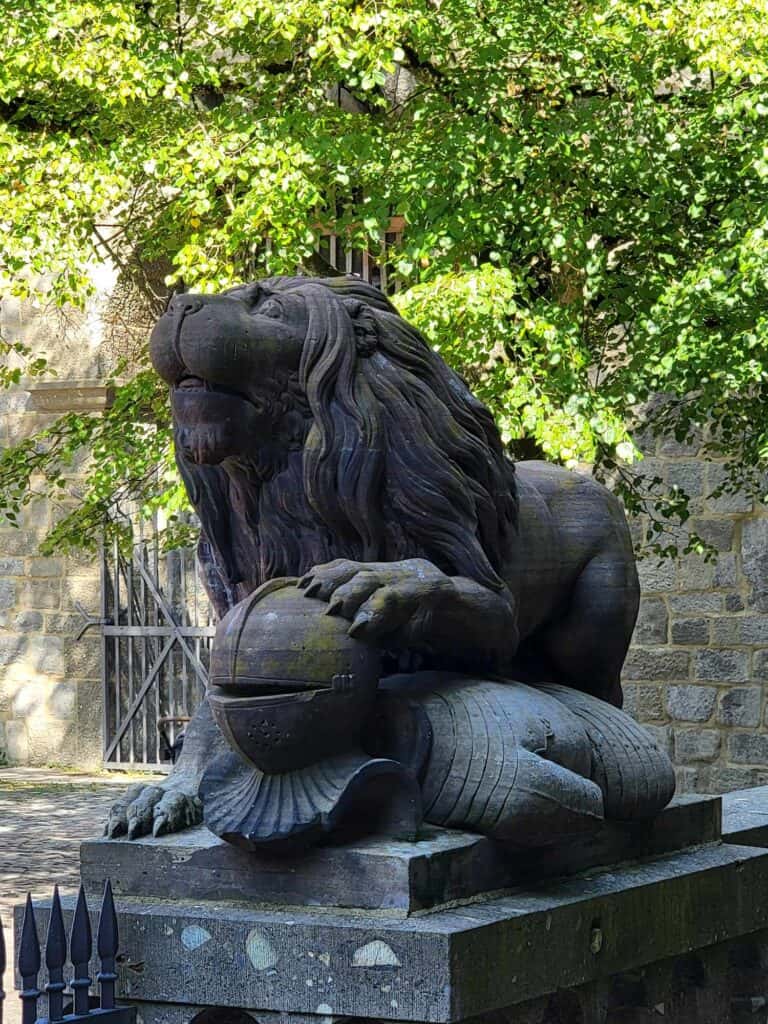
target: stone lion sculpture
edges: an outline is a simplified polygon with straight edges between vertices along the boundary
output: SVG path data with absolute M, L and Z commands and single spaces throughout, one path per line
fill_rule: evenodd
M 170 386 L 178 466 L 203 528 L 198 555 L 207 588 L 220 617 L 277 576 L 297 578 L 306 595 L 327 603 L 327 612 L 348 622 L 348 635 L 382 651 L 385 693 L 418 708 L 429 751 L 412 767 L 421 780 L 426 820 L 538 844 L 603 819 L 654 815 L 671 797 L 674 784 L 669 761 L 623 711 L 620 674 L 635 622 L 640 594 L 628 529 L 618 501 L 594 480 L 542 462 L 511 463 L 489 411 L 378 290 L 354 278 L 275 277 L 213 295 L 175 296 L 150 337 L 152 364 Z M 204 701 L 187 733 L 182 757 L 164 785 L 132 787 L 110 813 L 108 835 L 172 832 L 201 820 L 200 781 L 213 760 L 231 751 Z M 496 788 L 493 821 L 489 817 L 489 765 L 503 762 L 513 734 L 517 760 L 509 780 L 526 794 L 522 803 Z M 409 761 L 397 711 L 383 730 L 379 753 Z M 460 772 L 458 750 L 470 743 Z

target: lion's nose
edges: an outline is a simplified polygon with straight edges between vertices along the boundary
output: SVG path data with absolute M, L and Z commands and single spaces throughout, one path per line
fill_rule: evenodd
M 188 294 L 181 294 L 173 298 L 170 302 L 168 308 L 168 312 L 174 316 L 188 316 L 200 310 L 203 305 L 203 301 L 199 296 Z

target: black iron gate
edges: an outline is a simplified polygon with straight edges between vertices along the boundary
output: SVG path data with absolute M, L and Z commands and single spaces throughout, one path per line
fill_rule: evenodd
M 157 525 L 138 524 L 134 528 L 135 533 L 132 554 L 127 557 L 116 544 L 103 552 L 101 621 L 104 709 L 103 713 L 104 761 L 106 767 L 158 768 L 170 764 L 174 743 L 206 691 L 210 643 L 215 630 L 211 606 L 197 574 L 194 550 L 187 548 L 162 552 L 158 539 Z

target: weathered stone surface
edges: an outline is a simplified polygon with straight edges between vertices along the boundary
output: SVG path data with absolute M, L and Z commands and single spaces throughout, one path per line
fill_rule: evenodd
M 623 673 L 624 677 L 630 680 L 648 680 L 687 679 L 689 675 L 689 661 L 691 656 L 686 652 L 657 649 L 632 648 L 629 653 L 625 662 Z
M 746 682 L 749 678 L 749 657 L 747 652 L 739 650 L 717 649 L 706 649 L 697 652 L 695 664 L 696 679 L 719 682 Z
M 714 764 L 710 766 L 703 766 L 696 770 L 700 776 L 700 789 L 707 792 L 724 794 L 742 789 L 765 785 L 768 781 L 768 771 L 764 768 L 750 768 Z
M 743 727 L 754 727 L 760 723 L 762 699 L 762 689 L 758 687 L 738 687 L 729 690 L 721 695 L 718 708 L 717 717 L 718 721 L 725 725 Z
M 659 598 L 644 598 L 641 602 L 633 639 L 634 644 L 663 644 L 667 642 L 668 636 L 668 614 L 665 602 Z
M 724 841 L 741 845 L 751 845 L 768 847 L 768 785 L 726 793 L 722 798 L 722 809 L 723 813 L 722 828 Z
M 673 741 L 672 730 L 669 725 L 663 725 L 644 724 L 644 728 L 653 738 L 659 748 L 665 752 L 671 757 L 673 754 Z M 682 794 L 687 791 L 678 788 L 678 792 Z
M 88 765 L 97 766 L 101 764 L 103 755 L 102 739 L 102 689 L 100 680 L 82 680 L 77 683 L 76 706 L 76 727 L 78 763 Z
M 0 636 L 0 667 L 12 665 L 18 658 L 24 654 L 28 642 L 26 637 L 12 636 Z
M 698 685 L 670 686 L 667 693 L 667 708 L 672 718 L 683 721 L 702 722 L 709 720 L 714 712 L 717 694 L 716 688 Z
M 689 554 L 681 557 L 678 564 L 677 579 L 680 589 L 687 590 L 706 590 L 712 587 L 715 573 L 715 564 L 711 561 L 706 561 L 703 556 L 696 554 Z
M 699 645 L 708 643 L 710 635 L 710 622 L 706 619 L 701 618 L 697 619 L 684 619 L 672 622 L 671 639 L 673 644 L 686 645 Z
M 554 991 L 586 983 L 768 927 L 768 852 L 751 846 L 710 845 L 697 850 L 545 884 L 504 897 L 400 920 L 376 914 L 269 910 L 189 900 L 165 902 L 117 899 L 123 956 L 118 991 L 123 998 L 185 1005 L 234 1006 L 285 1013 L 433 1022 L 460 1021 Z M 239 970 L 210 970 L 211 956 L 218 950 L 225 964 L 240 964 Z M 73 899 L 64 900 L 67 924 L 73 909 Z M 44 932 L 48 914 L 44 908 L 38 923 Z
M 69 766 L 75 764 L 76 752 L 76 724 L 70 720 L 62 720 L 51 717 L 32 717 L 27 722 L 27 739 L 29 751 L 28 756 L 30 763 L 41 765 L 56 763 Z
M 697 614 L 715 614 L 723 610 L 723 599 L 721 595 L 712 593 L 672 595 L 668 598 L 669 606 L 674 615 L 689 616 Z
M 12 626 L 15 631 L 28 633 L 43 630 L 44 621 L 42 613 L 34 611 L 22 611 L 13 618 Z
M 761 602 L 765 601 L 768 593 L 768 519 L 761 518 L 745 521 L 742 527 L 741 549 L 743 573 L 753 589 L 752 596 L 753 600 L 762 608 Z
M 14 606 L 16 599 L 16 584 L 14 580 L 10 579 L 0 579 L 0 609 L 8 609 Z
M 733 545 L 735 530 L 735 519 L 727 519 L 695 518 L 691 524 L 692 530 L 706 542 L 721 552 L 730 551 Z
M 691 459 L 670 462 L 667 469 L 667 482 L 670 488 L 675 488 L 685 492 L 691 498 L 701 496 L 704 492 L 705 481 L 704 470 L 704 465 L 699 461 Z
M 15 718 L 23 719 L 35 716 L 39 717 L 44 710 L 48 692 L 48 688 L 44 682 L 30 680 L 17 687 L 11 702 L 11 709 Z
M 64 564 L 62 560 L 58 558 L 48 557 L 34 557 L 29 560 L 28 567 L 28 574 L 33 577 L 61 577 L 64 568 Z
M 28 741 L 26 729 L 22 721 L 7 721 L 5 724 L 5 751 L 9 761 L 12 764 L 24 764 L 28 759 Z
M 738 568 L 736 555 L 729 553 L 725 553 L 719 555 L 714 565 L 714 571 L 712 579 L 712 586 L 716 588 L 735 587 L 738 583 Z
M 755 680 L 765 681 L 768 680 L 768 650 L 758 650 L 753 653 L 752 668 L 752 672 Z
M 768 734 L 736 733 L 728 737 L 728 746 L 730 759 L 736 763 L 761 765 L 768 764 Z
M 675 564 L 670 558 L 659 562 L 656 558 L 650 556 L 639 560 L 637 567 L 642 593 L 647 594 L 668 592 L 675 588 L 676 583 Z
M 711 762 L 719 755 L 721 740 L 719 731 L 714 729 L 676 729 L 674 733 L 674 749 L 675 759 L 682 762 Z
M 740 615 L 732 620 L 736 628 L 736 642 L 743 644 L 768 645 L 768 615 Z
M 83 636 L 80 640 L 69 639 L 64 643 L 63 650 L 64 665 L 67 676 L 83 679 L 100 678 L 102 663 L 102 657 L 101 642 L 98 635 Z
M 720 488 L 727 479 L 727 473 L 723 464 L 711 463 L 707 468 L 706 491 L 706 498 L 705 507 L 708 512 L 720 514 L 744 514 L 752 511 L 753 503 L 751 499 L 741 492 L 731 493 L 723 493 L 715 497 L 714 492 Z
M 628 824 L 606 823 L 595 834 L 529 853 L 511 853 L 484 836 L 437 829 L 429 830 L 422 841 L 408 843 L 373 837 L 342 845 L 325 845 L 304 853 L 301 858 L 279 858 L 249 853 L 223 842 L 203 827 L 160 838 L 146 837 L 132 841 L 96 839 L 81 845 L 81 875 L 86 888 L 98 893 L 110 876 L 115 892 L 128 896 L 184 898 L 194 891 L 200 899 L 250 901 L 262 904 L 354 907 L 407 913 L 516 886 L 529 879 L 571 874 L 584 869 L 717 840 L 720 824 L 719 797 L 677 797 L 653 820 Z
M 733 616 L 726 616 L 712 621 L 711 641 L 716 645 L 733 645 L 738 643 L 739 625 L 739 619 Z
M 693 430 L 684 440 L 678 440 L 673 436 L 662 436 L 658 441 L 658 451 L 660 455 L 671 457 L 695 456 L 699 451 L 702 443 L 701 432 L 698 430 Z
M 77 688 L 75 683 L 67 681 L 61 681 L 54 684 L 51 688 L 47 703 L 50 714 L 57 719 L 70 719 L 75 717 Z
M 36 579 L 27 582 L 19 594 L 19 603 L 23 608 L 41 610 L 57 610 L 60 606 L 60 580 Z
M 637 684 L 636 689 L 636 708 L 642 722 L 662 720 L 666 718 L 666 713 L 664 703 L 664 692 L 662 686 Z
M 77 604 L 90 611 L 98 609 L 100 598 L 100 582 L 98 574 L 95 572 L 91 575 L 85 575 L 69 576 L 63 583 L 61 607 L 66 610 L 78 611 Z
M 110 406 L 114 398 L 114 388 L 105 384 L 101 379 L 85 379 L 37 381 L 30 387 L 28 396 L 30 408 L 44 413 L 61 412 L 74 410 L 87 412 L 100 411 Z
M 25 555 L 36 548 L 36 540 L 29 532 L 18 529 L 12 529 L 0 529 L 0 553 L 6 556 L 19 555 Z
M 64 674 L 65 670 L 62 639 L 60 637 L 43 635 L 30 638 L 28 645 L 26 657 L 30 667 L 36 674 L 51 676 L 60 676 Z

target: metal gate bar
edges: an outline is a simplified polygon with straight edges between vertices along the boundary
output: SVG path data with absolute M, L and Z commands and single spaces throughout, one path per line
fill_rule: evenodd
M 212 608 L 197 576 L 195 551 L 187 548 L 161 553 L 156 522 L 147 527 L 139 522 L 134 528 L 135 543 L 129 557 L 116 543 L 103 549 L 101 618 L 104 712 L 104 767 L 164 769 L 169 766 L 168 746 L 174 744 L 185 719 L 191 716 L 205 693 L 210 645 L 215 631 Z M 160 725 L 168 732 L 160 735 Z

